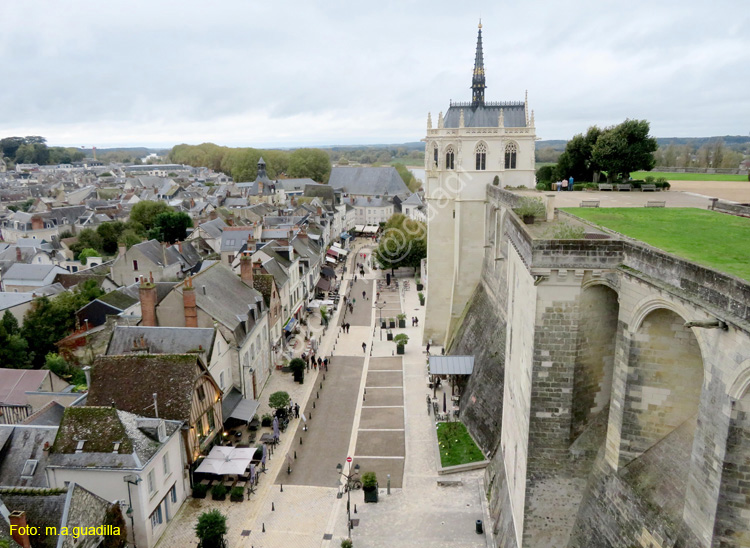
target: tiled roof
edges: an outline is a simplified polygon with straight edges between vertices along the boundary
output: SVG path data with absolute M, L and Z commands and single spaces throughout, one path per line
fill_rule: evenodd
M 390 196 L 399 195 L 408 195 L 410 192 L 394 167 L 333 167 L 330 177 L 329 184 L 333 189 L 340 189 L 348 194 L 369 196 L 382 195 L 387 192 Z
M 199 353 L 204 357 L 210 352 L 213 345 L 215 330 L 211 328 L 156 327 L 136 326 L 115 326 L 113 334 L 107 351 L 107 355 L 121 355 L 133 352 L 134 348 L 138 349 L 144 343 L 150 354 L 176 354 Z

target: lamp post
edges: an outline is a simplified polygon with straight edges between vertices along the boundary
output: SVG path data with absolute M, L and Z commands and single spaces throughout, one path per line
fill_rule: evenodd
M 131 531 L 133 539 L 133 547 L 137 548 L 135 537 L 134 521 L 133 512 L 131 493 L 130 489 L 130 485 L 137 485 L 141 482 L 141 478 L 133 474 L 130 474 L 123 477 L 123 481 L 125 481 L 128 485 L 128 496 L 129 506 L 125 514 L 130 518 L 131 524 Z
M 376 307 L 378 308 L 379 312 L 380 332 L 380 339 L 382 342 L 382 309 L 386 306 L 386 302 L 384 300 L 382 303 L 378 302 L 376 302 Z
M 337 472 L 346 479 L 347 499 L 347 518 L 348 538 L 351 539 L 351 531 L 352 527 L 351 520 L 351 511 L 350 496 L 352 479 L 359 474 L 360 467 L 358 463 L 354 467 L 354 471 L 351 470 L 351 457 L 347 457 L 347 460 L 349 468 L 349 474 L 344 474 L 342 465 L 339 463 L 336 468 Z

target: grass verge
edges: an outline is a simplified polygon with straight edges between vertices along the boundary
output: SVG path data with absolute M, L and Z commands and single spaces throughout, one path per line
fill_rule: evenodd
M 442 467 L 454 466 L 468 463 L 481 461 L 485 458 L 483 454 L 469 434 L 464 424 L 460 422 L 442 422 L 437 424 L 437 435 Z
M 563 208 L 568 212 L 601 226 L 608 228 L 694 262 L 737 276 L 750 281 L 750 219 L 728 215 L 712 211 L 690 208 Z
M 646 176 L 651 176 L 655 178 L 665 177 L 667 180 L 676 181 L 748 181 L 747 175 L 743 174 L 720 174 L 698 173 L 661 172 L 649 171 L 651 172 L 642 171 L 634 172 L 629 175 L 634 179 L 645 179 Z

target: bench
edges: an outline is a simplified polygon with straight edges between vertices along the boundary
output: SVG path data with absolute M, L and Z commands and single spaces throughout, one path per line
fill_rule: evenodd
M 651 208 L 664 208 L 666 204 L 666 201 L 647 201 L 647 202 L 644 207 Z
M 641 186 L 641 190 L 645 192 L 646 191 L 650 191 L 654 192 L 657 190 L 655 184 L 642 184 Z
M 588 207 L 598 208 L 600 204 L 600 200 L 590 200 L 586 201 L 581 201 L 579 207 L 583 208 Z
M 632 185 L 630 184 L 616 184 L 615 186 L 615 190 L 620 191 L 632 191 Z
M 613 185 L 608 183 L 604 183 L 602 184 L 598 184 L 598 190 L 601 191 L 612 191 L 613 189 Z

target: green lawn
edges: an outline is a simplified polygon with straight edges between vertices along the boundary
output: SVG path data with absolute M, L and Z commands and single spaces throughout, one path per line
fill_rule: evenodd
M 631 177 L 636 180 L 643 179 L 647 176 L 651 176 L 655 178 L 665 177 L 667 180 L 692 181 L 748 181 L 747 175 L 733 174 L 717 174 L 695 173 L 658 172 L 650 171 L 652 172 L 641 171 L 631 173 Z
M 594 223 L 639 240 L 663 250 L 723 272 L 735 275 L 746 280 L 750 280 L 750 219 L 705 210 L 690 208 L 564 208 L 564 210 Z
M 481 461 L 485 458 L 483 454 L 471 437 L 462 422 L 442 422 L 437 424 L 437 435 L 441 459 L 441 465 L 445 467 Z

